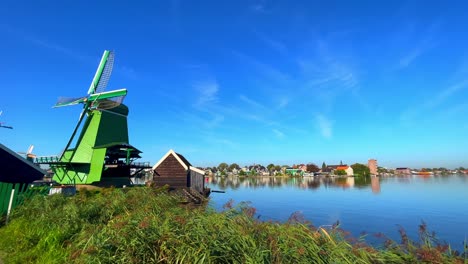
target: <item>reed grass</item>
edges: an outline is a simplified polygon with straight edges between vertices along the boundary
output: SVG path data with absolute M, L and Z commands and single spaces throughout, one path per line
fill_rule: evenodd
M 378 249 L 359 242 L 350 242 L 339 228 L 326 229 L 316 228 L 299 215 L 295 215 L 286 223 L 258 221 L 255 217 L 255 209 L 243 202 L 235 206 L 231 203 L 226 204 L 224 211 L 219 213 L 206 206 L 197 207 L 182 205 L 177 197 L 169 194 L 165 188 L 157 189 L 142 187 L 122 189 L 104 189 L 100 192 L 80 191 L 77 196 L 69 197 L 60 195 L 32 197 L 26 204 L 17 208 L 13 213 L 9 224 L 0 228 L 0 255 L 5 263 L 419 263 L 467 263 L 462 255 L 434 242 L 432 234 L 428 233 L 425 225 L 421 227 L 421 243 L 404 240 L 400 243 L 388 240 L 385 248 Z

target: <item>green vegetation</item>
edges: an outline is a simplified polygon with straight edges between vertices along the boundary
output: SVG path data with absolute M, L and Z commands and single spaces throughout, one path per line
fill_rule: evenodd
M 342 169 L 338 170 L 335 170 L 335 174 L 339 176 L 342 176 L 347 175 L 346 171 L 344 170 L 340 170 Z
M 60 195 L 46 196 L 37 195 L 14 211 L 9 224 L 0 228 L 0 249 L 4 263 L 418 263 L 463 263 L 465 260 L 445 246 L 436 244 L 423 224 L 421 228 L 421 245 L 411 241 L 402 232 L 402 244 L 387 240 L 385 248 L 379 249 L 368 246 L 360 241 L 351 242 L 347 236 L 337 228 L 329 230 L 314 227 L 297 214 L 293 214 L 287 223 L 266 222 L 258 221 L 255 216 L 255 209 L 243 203 L 233 207 L 231 202 L 225 205 L 225 211 L 218 213 L 209 208 L 181 205 L 178 198 L 167 193 L 166 189 L 155 189 L 144 187 L 122 189 L 104 189 L 100 192 L 80 191 L 78 195 L 70 197 Z
M 226 171 L 228 169 L 229 165 L 227 163 L 223 162 L 224 163 L 220 163 L 217 168 L 218 170 L 222 172 L 222 171 Z
M 232 163 L 228 168 L 229 172 L 231 172 L 235 169 L 237 170 L 241 169 L 239 165 L 236 163 Z
M 370 172 L 369 168 L 366 165 L 362 164 L 356 163 L 350 166 L 353 168 L 353 174 L 356 176 L 363 176 L 365 177 L 370 176 Z

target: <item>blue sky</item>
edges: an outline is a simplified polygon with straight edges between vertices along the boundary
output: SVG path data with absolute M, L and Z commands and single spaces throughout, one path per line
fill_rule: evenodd
M 461 1 L 440 3 L 409 1 L 323 1 L 173 1 L 117 1 L 96 3 L 92 1 L 3 1 L 0 5 L 0 80 L 2 93 L 0 97 L 1 122 L 13 126 L 14 130 L 0 129 L 0 141 L 16 151 L 26 151 L 30 144 L 34 144 L 36 155 L 55 155 L 63 149 L 79 116 L 80 106 L 52 109 L 59 96 L 78 97 L 86 93 L 104 49 L 114 50 L 116 54 L 115 68 L 108 89 L 128 88 L 125 104 L 130 107 L 129 124 L 130 143 L 143 151 L 143 160 L 154 163 L 171 148 L 185 155 L 194 165 L 205 166 L 236 162 L 242 165 L 257 163 L 293 164 L 311 162 L 332 164 L 341 161 L 350 164 L 357 162 L 366 163 L 368 158 L 376 158 L 381 166 L 448 167 L 468 166 L 468 24 L 466 17 L 468 6 Z

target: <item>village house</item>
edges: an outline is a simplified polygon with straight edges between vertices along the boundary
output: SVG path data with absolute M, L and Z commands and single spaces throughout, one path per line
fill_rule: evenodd
M 335 171 L 337 170 L 341 170 L 345 171 L 347 176 L 352 176 L 354 174 L 353 169 L 351 166 L 343 165 L 341 165 L 337 167 Z
M 395 170 L 395 174 L 400 175 L 407 175 L 411 174 L 411 172 L 410 168 L 404 167 L 400 167 L 402 168 L 396 168 Z

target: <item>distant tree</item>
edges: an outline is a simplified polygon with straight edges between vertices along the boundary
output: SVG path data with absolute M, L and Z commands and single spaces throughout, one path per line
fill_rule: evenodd
M 228 164 L 223 162 L 224 163 L 220 163 L 217 168 L 218 168 L 219 171 L 225 171 L 229 166 Z
M 275 168 L 275 165 L 273 164 L 269 164 L 268 166 L 267 164 L 267 169 L 270 175 L 272 175 L 273 172 Z
M 281 169 L 281 166 L 277 165 L 275 165 L 274 170 L 278 171 L 278 173 Z
M 232 172 L 234 169 L 239 170 L 240 168 L 240 166 L 238 164 L 234 163 L 233 162 L 230 166 L 229 164 L 228 171 Z
M 327 166 L 326 165 L 324 161 L 322 164 L 322 171 L 325 171 Z
M 346 171 L 341 169 L 339 170 L 335 170 L 335 175 L 344 176 L 342 175 L 347 175 Z
M 257 174 L 257 172 L 255 168 L 251 170 L 250 170 L 249 174 L 252 176 L 256 176 Z
M 308 163 L 310 164 L 307 164 L 306 168 L 307 172 L 318 172 L 320 170 L 318 166 L 317 165 L 313 163 Z
M 246 174 L 247 173 L 243 170 L 240 170 L 238 174 L 240 176 L 245 176 Z
M 356 163 L 352 165 L 351 166 L 353 170 L 354 175 L 361 176 L 370 176 L 370 172 L 369 168 L 366 165 L 362 164 Z
M 464 171 L 466 169 L 463 167 L 459 167 L 458 170 Z
M 340 160 L 340 165 L 343 165 L 342 160 Z
M 388 170 L 382 167 L 378 167 L 377 172 L 380 173 L 388 173 Z

